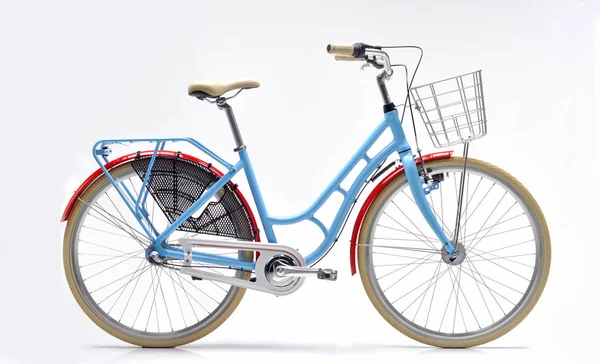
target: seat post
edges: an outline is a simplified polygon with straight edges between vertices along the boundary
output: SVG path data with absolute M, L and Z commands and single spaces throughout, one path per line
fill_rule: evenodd
M 238 152 L 246 148 L 245 144 L 243 142 L 241 134 L 238 126 L 231 106 L 227 103 L 225 98 L 218 98 L 217 101 L 217 105 L 220 109 L 225 111 L 234 139 L 236 146 L 233 152 Z

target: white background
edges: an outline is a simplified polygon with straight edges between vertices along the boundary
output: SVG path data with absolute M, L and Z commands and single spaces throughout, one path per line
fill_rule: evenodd
M 305 1 L 301 2 L 231 1 L 22 1 L 0 2 L 0 134 L 3 146 L 0 161 L 1 290 L 0 299 L 0 362 L 163 362 L 231 361 L 270 362 L 438 362 L 442 360 L 477 362 L 594 360 L 598 335 L 598 236 L 598 110 L 598 58 L 600 54 L 600 23 L 598 1 L 557 0 L 533 1 Z M 174 350 L 146 350 L 129 346 L 105 334 L 84 315 L 70 294 L 63 274 L 61 248 L 64 225 L 57 222 L 70 195 L 96 166 L 90 152 L 93 142 L 104 137 L 192 136 L 233 161 L 233 144 L 224 115 L 214 107 L 185 95 L 189 81 L 256 78 L 263 84 L 259 89 L 244 92 L 232 102 L 271 213 L 293 213 L 307 207 L 383 115 L 372 71 L 358 72 L 358 63 L 336 63 L 325 52 L 326 43 L 352 43 L 358 41 L 379 44 L 418 44 L 426 50 L 416 85 L 482 68 L 490 135 L 472 145 L 472 155 L 503 167 L 523 182 L 532 192 L 545 212 L 552 238 L 553 258 L 549 281 L 540 302 L 527 319 L 508 335 L 485 346 L 463 350 L 445 350 L 423 346 L 399 334 L 381 318 L 367 299 L 358 277 L 350 277 L 348 255 L 349 227 L 321 266 L 339 269 L 339 282 L 309 281 L 293 296 L 278 298 L 249 291 L 236 312 L 223 326 L 199 342 Z M 281 243 L 309 250 L 318 239 L 311 226 L 281 233 Z M 402 103 L 402 78 L 397 76 L 391 89 L 394 101 Z M 423 149 L 433 151 L 422 124 L 417 123 Z M 393 53 L 394 61 L 414 63 L 414 54 Z M 250 198 L 242 177 L 236 179 Z

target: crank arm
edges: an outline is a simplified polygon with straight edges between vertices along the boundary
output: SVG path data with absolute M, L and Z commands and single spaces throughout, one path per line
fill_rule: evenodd
M 307 267 L 285 266 L 279 266 L 276 270 L 276 275 L 280 277 L 313 277 L 315 276 L 319 279 L 330 280 L 337 281 L 337 270 L 317 268 Z

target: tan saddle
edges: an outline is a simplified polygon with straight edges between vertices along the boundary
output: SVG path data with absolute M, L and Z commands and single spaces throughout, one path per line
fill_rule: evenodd
M 261 85 L 258 81 L 249 79 L 243 79 L 241 80 L 236 80 L 229 82 L 192 82 L 188 88 L 188 95 L 203 99 L 207 97 L 213 98 L 217 98 L 230 91 L 257 88 Z

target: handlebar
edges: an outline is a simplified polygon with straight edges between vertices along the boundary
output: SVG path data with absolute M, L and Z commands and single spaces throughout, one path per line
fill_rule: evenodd
M 381 50 L 381 47 L 373 46 L 362 43 L 356 43 L 352 45 L 341 45 L 327 44 L 327 51 L 329 54 L 333 54 L 336 61 L 365 61 L 369 64 L 378 68 L 383 68 L 384 70 L 383 76 L 388 79 L 392 76 L 393 72 L 389 57 L 385 51 Z
M 334 58 L 337 61 L 362 61 L 364 60 L 360 58 L 356 58 L 352 56 L 349 56 L 335 55 Z
M 327 47 L 327 52 L 334 55 L 339 56 L 348 56 L 355 57 L 356 59 L 355 53 L 355 49 L 354 45 L 338 45 L 328 44 Z

